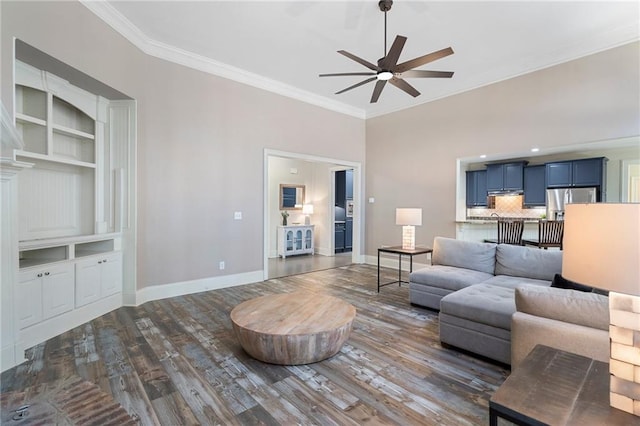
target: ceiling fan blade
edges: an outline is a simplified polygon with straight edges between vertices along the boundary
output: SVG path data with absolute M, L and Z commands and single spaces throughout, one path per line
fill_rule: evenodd
M 374 71 L 378 71 L 378 67 L 375 65 L 344 50 L 341 50 L 337 52 L 357 62 Z
M 383 60 L 379 63 L 380 67 L 385 70 L 389 70 L 393 68 L 396 64 L 398 60 L 403 48 L 407 38 L 403 36 L 397 35 L 389 51 Z
M 400 74 L 399 77 L 404 78 L 451 78 L 454 74 L 454 72 L 442 71 L 415 70 L 414 70 L 409 70 Z
M 348 87 L 335 93 L 335 94 L 339 94 L 343 93 L 347 91 L 355 88 L 368 83 L 377 79 L 377 77 L 374 77 L 367 79 Z
M 319 74 L 319 77 L 340 76 L 361 76 L 376 75 L 376 73 L 374 72 L 353 72 L 349 73 L 337 73 L 323 74 Z
M 437 60 L 450 55 L 454 53 L 451 47 L 450 47 L 434 52 L 428 54 L 408 61 L 397 65 L 392 71 L 395 73 L 401 73 Z
M 389 82 L 393 85 L 404 91 L 410 95 L 414 97 L 420 96 L 420 92 L 404 80 L 400 78 L 395 77 L 389 80 Z
M 386 80 L 378 80 L 371 97 L 370 103 L 376 103 L 384 87 L 387 82 Z

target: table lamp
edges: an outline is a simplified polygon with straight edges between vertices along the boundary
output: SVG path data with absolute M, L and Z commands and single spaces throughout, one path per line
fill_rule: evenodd
M 640 416 L 640 203 L 595 203 L 593 204 L 570 204 L 565 207 L 564 248 L 562 274 L 567 279 L 609 291 L 610 334 L 610 406 Z
M 415 249 L 415 226 L 422 226 L 422 208 L 396 208 L 396 225 L 403 225 L 402 238 L 402 248 L 411 250 Z
M 310 225 L 310 217 L 314 212 L 314 208 L 312 204 L 303 204 L 302 208 L 302 212 L 305 216 L 305 225 Z

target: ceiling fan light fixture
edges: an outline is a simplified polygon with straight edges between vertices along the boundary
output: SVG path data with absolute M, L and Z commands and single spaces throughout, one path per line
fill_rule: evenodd
M 382 71 L 377 74 L 377 78 L 378 80 L 387 81 L 393 78 L 394 74 L 392 72 L 386 71 Z

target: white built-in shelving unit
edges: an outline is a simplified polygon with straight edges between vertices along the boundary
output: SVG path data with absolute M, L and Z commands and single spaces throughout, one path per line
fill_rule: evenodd
M 14 125 L 25 146 L 14 151 L 15 161 L 30 164 L 17 175 L 18 271 L 13 293 L 18 339 L 17 347 L 27 348 L 121 306 L 123 302 L 123 235 L 130 228 L 131 186 L 130 150 L 134 143 L 131 128 L 136 106 L 133 102 L 111 101 L 82 89 L 53 74 L 16 61 Z

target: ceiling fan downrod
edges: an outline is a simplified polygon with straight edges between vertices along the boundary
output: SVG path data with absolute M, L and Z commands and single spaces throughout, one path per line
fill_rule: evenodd
M 393 2 L 393 0 L 380 0 L 378 4 L 379 8 L 383 13 L 384 11 L 384 56 L 388 55 L 387 54 L 387 12 L 391 9 Z

